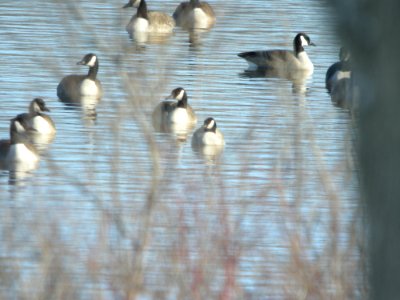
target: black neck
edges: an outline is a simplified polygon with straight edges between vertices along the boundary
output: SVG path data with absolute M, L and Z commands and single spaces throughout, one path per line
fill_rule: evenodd
M 297 55 L 302 52 L 304 51 L 304 47 L 302 45 L 300 38 L 298 40 L 297 37 L 294 41 L 294 51 L 296 55 Z
M 351 65 L 349 60 L 344 60 L 346 61 L 341 61 L 340 64 L 341 64 L 340 67 L 341 71 L 351 71 Z
M 34 106 L 36 104 L 32 104 L 32 102 L 29 108 L 29 114 L 33 116 L 37 115 L 38 111 L 36 110 Z
M 200 5 L 200 1 L 198 0 L 190 0 L 191 5 L 194 7 L 199 7 Z
M 141 0 L 139 6 L 137 10 L 137 15 L 138 19 L 139 17 L 141 18 L 148 19 L 148 16 L 147 5 L 145 1 L 146 0 Z
M 187 108 L 188 100 L 187 101 L 187 96 L 186 91 L 183 95 L 182 99 L 178 101 L 177 106 L 177 107 L 186 108 Z
M 87 77 L 93 80 L 95 80 L 97 75 L 99 66 L 98 59 L 97 57 L 94 67 L 93 65 L 93 67 L 89 67 L 89 69 Z

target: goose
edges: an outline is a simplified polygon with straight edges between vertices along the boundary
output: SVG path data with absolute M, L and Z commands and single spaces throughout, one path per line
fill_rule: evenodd
M 209 3 L 203 1 L 195 0 L 191 0 L 189 1 L 180 3 L 173 14 L 173 18 L 175 19 L 177 25 L 189 29 L 209 29 L 214 25 L 216 21 L 216 17 L 212 7 Z
M 347 48 L 343 47 L 340 48 L 339 57 L 340 61 L 337 62 L 331 65 L 328 69 L 326 73 L 325 81 L 328 92 L 332 92 L 331 91 L 336 84 L 341 80 L 347 78 L 348 80 L 351 76 L 350 59 L 350 53 Z
M 217 124 L 215 120 L 212 117 L 205 119 L 204 124 L 194 132 L 192 139 L 192 146 L 220 146 L 225 145 L 224 137 L 220 130 L 217 128 Z
M 147 5 L 145 0 L 130 0 L 123 8 L 133 7 L 137 7 L 137 13 L 133 16 L 128 24 L 127 23 L 126 29 L 131 36 L 135 33 L 158 33 L 163 34 L 172 33 L 175 26 L 175 22 L 173 18 L 165 13 L 156 11 L 147 11 Z
M 56 130 L 54 123 L 50 116 L 44 113 L 45 111 L 49 112 L 50 111 L 47 107 L 45 101 L 41 98 L 35 98 L 30 102 L 29 109 L 29 113 L 24 113 L 18 116 L 23 120 L 23 124 L 22 124 L 25 130 L 31 133 L 48 134 L 55 134 Z
M 99 61 L 97 56 L 93 53 L 89 53 L 84 56 L 82 60 L 77 63 L 77 65 L 84 65 L 89 67 L 88 75 L 69 75 L 64 77 L 59 84 L 57 88 L 57 95 L 62 101 L 67 102 L 77 102 L 86 97 L 90 98 L 99 99 L 101 98 L 103 92 L 101 83 L 96 77 L 98 72 L 99 66 Z
M 304 33 L 298 33 L 293 40 L 294 51 L 284 50 L 277 50 L 255 51 L 239 53 L 238 56 L 245 59 L 248 63 L 251 70 L 257 70 L 279 69 L 284 70 L 289 73 L 299 71 L 307 71 L 311 73 L 313 72 L 314 67 L 312 63 L 304 49 L 305 46 L 316 46 L 311 41 L 308 35 Z
M 166 125 L 175 125 L 183 127 L 187 127 L 193 125 L 197 122 L 197 118 L 192 108 L 188 103 L 188 99 L 187 94 L 184 88 L 178 87 L 173 90 L 166 100 L 158 104 L 154 110 L 152 115 L 154 123 L 161 126 Z M 160 126 L 155 125 L 156 129 Z M 174 100 L 167 100 L 172 99 Z
M 23 126 L 24 122 L 23 117 L 19 115 L 11 120 L 10 127 L 10 140 L 0 140 L 0 162 L 2 167 L 12 171 L 29 171 L 35 169 L 39 161 L 39 156 L 37 150 L 31 144 L 27 143 L 27 139 L 25 135 L 20 132 L 24 132 Z

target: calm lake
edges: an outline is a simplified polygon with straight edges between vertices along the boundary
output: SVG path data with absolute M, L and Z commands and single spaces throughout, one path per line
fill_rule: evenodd
M 6 170 L 0 170 L 0 276 L 0 294 L 2 299 L 35 299 L 48 294 L 51 299 L 303 299 L 313 296 L 317 299 L 336 298 L 339 283 L 355 281 L 359 255 L 354 240 L 353 226 L 359 222 L 357 175 L 353 160 L 352 118 L 348 111 L 333 106 L 325 88 L 325 71 L 337 59 L 340 45 L 334 33 L 334 17 L 324 1 L 310 0 L 286 0 L 276 1 L 254 0 L 231 1 L 210 0 L 217 14 L 217 23 L 210 31 L 191 34 L 178 27 L 167 40 L 138 43 L 129 38 L 125 28 L 135 9 L 122 9 L 124 1 L 99 0 L 89 1 L 4 1 L 0 2 L 0 109 L 0 139 L 9 138 L 9 120 L 17 114 L 27 111 L 29 103 L 34 97 L 43 97 L 57 128 L 55 139 L 42 149 L 39 167 L 31 173 L 14 176 Z M 207 117 L 214 117 L 225 136 L 226 146 L 219 155 L 206 155 L 190 146 L 191 131 L 187 136 L 156 132 L 151 126 L 151 113 L 155 106 L 179 86 L 184 87 L 198 118 L 197 129 Z M 247 62 L 236 56 L 238 52 L 268 49 L 292 49 L 293 37 L 299 32 L 306 32 L 317 46 L 305 49 L 316 67 L 311 77 L 294 82 L 286 79 L 255 76 L 246 72 Z M 67 105 L 57 99 L 56 88 L 63 75 L 87 73 L 87 68 L 75 64 L 90 51 L 98 55 L 100 64 L 98 78 L 103 83 L 104 95 L 96 106 L 78 107 Z M 148 8 L 172 14 L 179 1 L 147 0 Z M 318 285 L 326 294 L 313 294 L 312 285 Z

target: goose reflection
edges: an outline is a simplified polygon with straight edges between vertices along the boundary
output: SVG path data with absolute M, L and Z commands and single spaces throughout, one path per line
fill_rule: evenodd
M 195 48 L 196 48 L 202 45 L 202 42 L 204 38 L 210 31 L 210 29 L 190 29 L 189 31 L 188 29 L 189 37 L 189 43 L 190 47 Z
M 129 38 L 139 46 L 143 47 L 146 45 L 150 45 L 165 44 L 169 41 L 171 37 L 171 33 L 161 33 L 141 32 L 137 32 L 133 34 L 129 33 Z
M 153 125 L 154 127 L 157 132 L 164 133 L 172 134 L 173 135 L 175 140 L 179 142 L 183 142 L 187 141 L 189 135 L 193 130 L 195 126 L 193 123 L 193 125 L 189 124 L 185 125 L 170 123 L 166 122 L 168 123 L 162 123 L 154 126 L 154 122 Z M 155 126 L 160 126 L 158 127 Z
M 52 143 L 55 138 L 55 133 L 50 133 L 46 134 L 36 133 L 32 132 L 34 133 L 30 133 L 28 137 L 28 141 L 36 148 L 39 154 L 43 154 L 48 149 L 50 144 Z
M 11 170 L 10 169 L 8 176 L 8 184 L 10 185 L 21 186 L 25 186 L 28 179 L 32 177 L 33 177 L 34 173 L 31 171 Z
M 277 78 L 287 80 L 292 83 L 292 90 L 293 94 L 305 94 L 307 90 L 307 83 L 311 77 L 313 73 L 312 71 L 306 70 L 289 71 L 284 69 L 268 69 L 266 70 L 247 70 L 241 73 L 240 72 L 240 76 L 246 78 Z
M 22 169 L 17 166 L 16 168 L 8 170 L 9 169 L 5 168 L 0 162 L 0 177 L 8 177 L 8 184 L 10 185 L 21 186 L 25 186 L 28 181 L 28 179 L 33 177 L 34 175 L 34 170 L 27 171 L 23 171 Z
M 193 152 L 203 159 L 206 163 L 210 164 L 214 164 L 219 161 L 223 153 L 224 149 L 224 145 L 197 145 L 192 143 L 192 148 Z
M 75 101 L 68 102 L 64 101 L 62 101 L 65 105 L 65 110 L 70 111 L 75 111 L 80 114 L 82 114 L 82 117 L 85 122 L 85 125 L 89 126 L 95 124 L 95 123 L 97 119 L 97 113 L 96 109 L 97 105 L 98 104 L 100 99 L 94 99 L 93 97 L 89 97 L 85 96 L 87 97 L 81 97 Z

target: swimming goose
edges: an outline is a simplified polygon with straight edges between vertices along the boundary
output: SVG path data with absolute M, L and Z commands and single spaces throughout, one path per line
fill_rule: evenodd
M 0 140 L 0 165 L 4 168 L 9 170 L 22 171 L 27 171 L 35 169 L 39 161 L 39 156 L 35 148 L 31 144 L 27 143 L 27 139 L 25 135 L 20 132 L 24 132 L 23 125 L 24 121 L 22 116 L 17 116 L 11 120 L 10 129 L 10 140 Z
M 340 48 L 339 57 L 340 61 L 333 64 L 329 67 L 326 73 L 326 76 L 325 81 L 327 89 L 330 93 L 333 88 L 340 80 L 351 77 L 350 58 L 350 53 L 347 48 L 343 47 Z
M 192 145 L 195 146 L 218 146 L 225 145 L 224 137 L 220 130 L 217 127 L 216 121 L 212 118 L 207 118 L 204 122 L 203 126 L 197 129 L 194 133 L 192 139 Z
M 197 118 L 192 108 L 188 103 L 188 98 L 185 89 L 178 87 L 171 92 L 171 95 L 166 98 L 166 101 L 159 103 L 153 112 L 153 116 L 152 114 L 154 124 L 158 124 L 159 126 L 155 125 L 156 129 L 163 125 L 176 125 L 180 126 L 185 127 L 193 125 L 197 122 Z M 172 101 L 167 99 L 173 99 Z
M 255 51 L 239 53 L 238 56 L 245 59 L 248 63 L 250 69 L 255 70 L 282 69 L 288 72 L 297 71 L 301 70 L 306 71 L 313 72 L 314 67 L 312 63 L 304 49 L 304 47 L 310 45 L 315 46 L 315 44 L 311 42 L 309 36 L 304 33 L 298 33 L 295 37 L 293 43 L 294 49 L 293 51 L 285 50 L 277 50 Z
M 126 27 L 126 29 L 131 36 L 135 33 L 171 33 L 175 26 L 175 22 L 173 18 L 167 14 L 162 12 L 154 11 L 147 11 L 147 5 L 145 0 L 130 0 L 123 8 L 133 7 L 137 7 L 137 13 L 132 17 L 130 21 Z
M 18 115 L 23 121 L 23 125 L 27 131 L 32 133 L 49 134 L 55 134 L 56 130 L 54 123 L 50 116 L 43 113 L 45 111 L 51 111 L 47 107 L 43 99 L 39 98 L 34 98 L 31 102 L 29 106 L 29 113 L 25 113 Z
M 206 2 L 197 0 L 192 0 L 180 3 L 173 14 L 173 18 L 176 20 L 177 25 L 189 29 L 209 29 L 215 24 L 216 20 L 215 14 L 210 4 Z
M 77 102 L 86 97 L 96 99 L 100 99 L 102 95 L 102 86 L 100 82 L 96 77 L 98 72 L 99 66 L 99 61 L 97 56 L 93 53 L 89 53 L 84 56 L 82 60 L 77 63 L 77 65 L 84 65 L 89 67 L 88 75 L 69 75 L 63 78 L 59 84 L 57 88 L 57 95 L 62 101 L 69 102 Z

